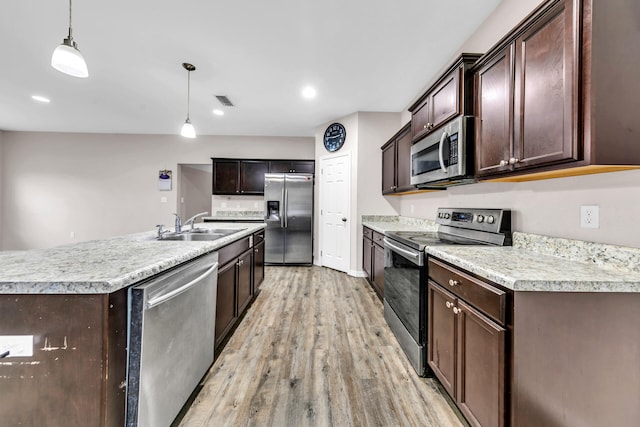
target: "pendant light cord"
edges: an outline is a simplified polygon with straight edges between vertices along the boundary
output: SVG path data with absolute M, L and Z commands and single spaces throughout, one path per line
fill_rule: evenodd
M 69 0 L 69 40 L 72 40 L 72 0 Z
M 187 120 L 189 120 L 190 110 L 190 72 L 192 71 L 188 70 L 188 99 L 187 112 Z

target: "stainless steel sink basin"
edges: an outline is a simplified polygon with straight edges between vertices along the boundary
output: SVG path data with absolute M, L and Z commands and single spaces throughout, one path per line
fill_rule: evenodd
M 164 234 L 160 240 L 183 241 L 212 241 L 246 229 L 214 229 L 198 228 L 185 232 Z
M 235 229 L 221 228 L 211 228 L 213 229 L 205 228 L 195 228 L 192 230 L 186 230 L 187 233 L 196 234 L 213 234 L 226 236 L 241 231 L 246 230 L 246 228 Z

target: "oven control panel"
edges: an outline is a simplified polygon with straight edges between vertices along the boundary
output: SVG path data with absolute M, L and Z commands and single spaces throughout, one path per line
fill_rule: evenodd
M 497 233 L 511 229 L 511 210 L 495 209 L 452 208 L 439 208 L 437 214 L 436 223 L 444 225 L 467 229 L 485 231 Z

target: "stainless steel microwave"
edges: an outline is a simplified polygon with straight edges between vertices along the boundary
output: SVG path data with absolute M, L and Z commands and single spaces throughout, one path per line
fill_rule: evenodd
M 449 186 L 473 182 L 473 116 L 459 116 L 430 134 L 411 147 L 411 184 L 423 188 L 445 188 Z

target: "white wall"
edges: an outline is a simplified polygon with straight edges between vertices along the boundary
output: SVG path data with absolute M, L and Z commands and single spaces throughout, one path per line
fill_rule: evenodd
M 446 192 L 428 193 L 401 197 L 400 215 L 424 218 L 435 220 L 436 207 L 490 207 L 509 208 L 514 210 L 514 230 L 539 234 L 636 247 L 640 247 L 640 234 L 636 220 L 640 214 L 640 171 L 630 171 L 539 181 L 516 183 L 482 183 L 450 188 Z M 451 61 L 461 52 L 484 52 L 488 50 L 540 4 L 540 0 L 503 0 L 494 12 L 460 48 Z M 600 229 L 586 229 L 579 226 L 580 205 L 600 205 Z M 410 115 L 406 110 L 402 115 L 405 120 L 410 119 Z M 431 81 L 425 84 L 425 89 L 430 85 Z M 443 64 L 442 69 L 446 68 L 448 64 Z
M 4 132 L 0 130 L 0 249 L 2 248 L 1 244 L 3 239 L 3 233 L 2 226 L 3 214 L 5 207 L 3 196 L 3 187 L 4 165 Z
M 323 144 L 323 135 L 328 125 L 335 121 L 344 125 L 347 135 L 344 145 L 338 153 L 349 152 L 351 156 L 351 199 L 349 224 L 350 242 L 350 273 L 361 271 L 362 260 L 361 241 L 362 237 L 361 216 L 369 214 L 396 215 L 399 208 L 399 201 L 386 200 L 381 193 L 381 172 L 382 164 L 380 147 L 401 128 L 400 113 L 358 112 L 323 124 L 316 129 L 316 161 L 318 166 L 322 157 L 329 155 Z M 320 214 L 319 189 L 317 186 L 315 206 L 316 225 L 315 236 L 319 235 Z M 319 260 L 318 251 L 315 259 Z
M 314 158 L 314 138 L 202 136 L 188 142 L 179 136 L 169 135 L 136 135 L 3 132 L 4 156 L 2 250 L 39 248 L 153 229 L 156 224 L 172 225 L 177 206 L 175 180 L 172 191 L 157 191 L 158 170 L 170 169 L 176 179 L 177 163 L 208 164 L 211 157 L 289 158 Z M 161 197 L 167 197 L 166 203 L 161 202 Z M 75 232 L 75 238 L 71 239 L 71 232 Z
M 203 212 L 209 212 L 211 215 L 212 207 L 211 201 L 212 195 L 212 164 L 197 165 L 191 164 L 178 164 L 178 190 L 177 197 L 180 217 L 184 221 L 196 214 Z M 197 222 L 203 221 L 199 218 Z

